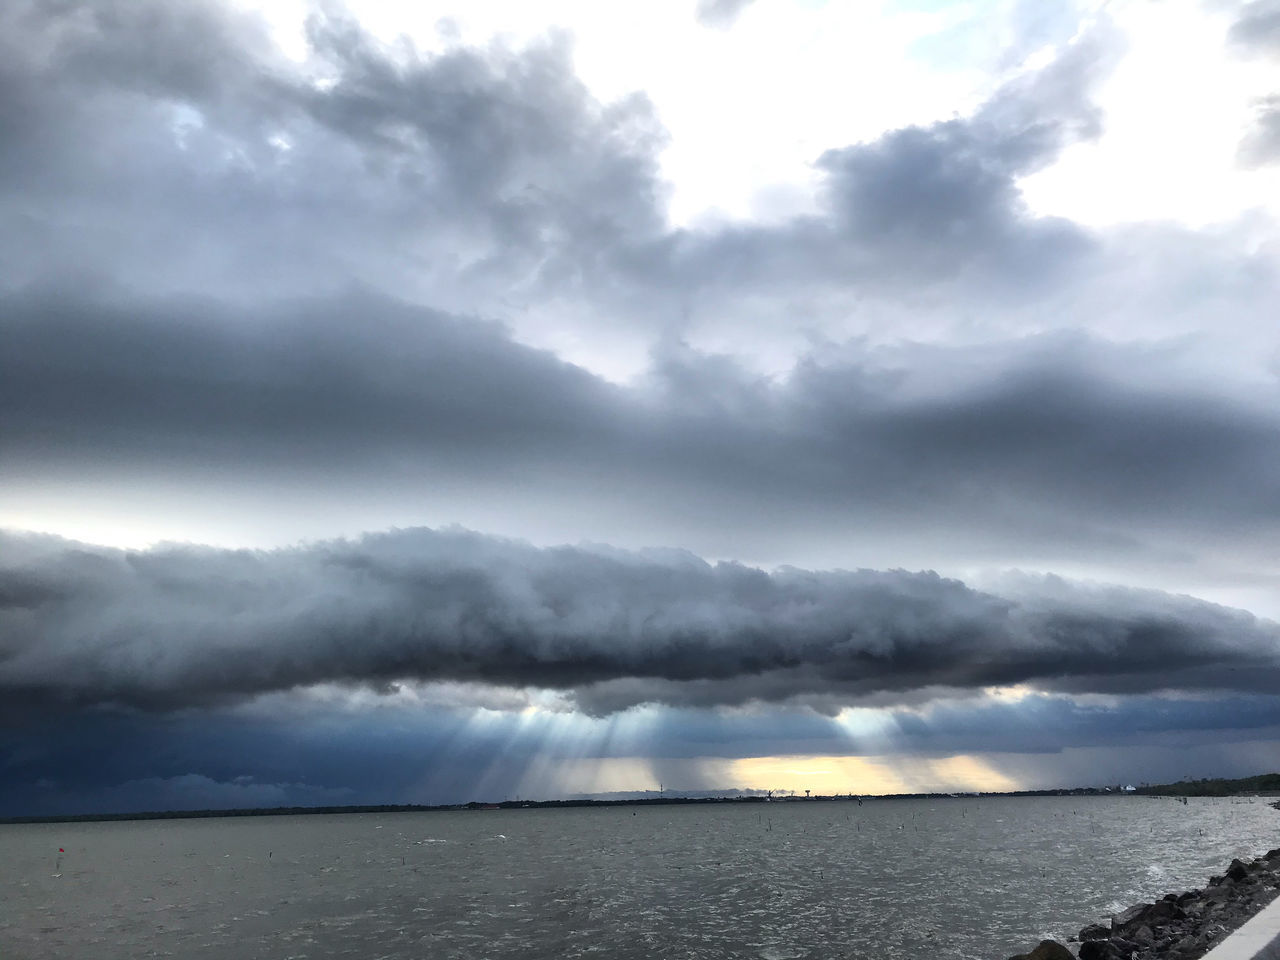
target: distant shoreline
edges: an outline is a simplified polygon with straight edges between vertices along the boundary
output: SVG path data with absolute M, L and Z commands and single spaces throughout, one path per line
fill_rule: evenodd
M 1194 788 L 1182 793 L 1169 792 L 1175 784 L 1136 788 L 1128 792 L 1111 788 L 1078 788 L 996 792 L 887 794 L 883 795 L 830 795 L 806 797 L 728 796 L 694 797 L 648 797 L 617 799 L 513 800 L 432 805 L 410 804 L 305 806 L 42 815 L 0 817 L 0 825 L 258 817 L 311 815 L 376 814 L 602 807 L 645 807 L 650 806 L 821 803 L 922 799 L 939 800 L 1013 797 L 1092 796 L 1104 797 L 1125 796 L 1244 796 L 1265 797 L 1269 791 L 1256 791 L 1234 793 L 1196 792 Z

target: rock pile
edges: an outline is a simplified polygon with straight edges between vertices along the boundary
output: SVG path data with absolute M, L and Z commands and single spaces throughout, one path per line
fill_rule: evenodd
M 1050 940 L 1042 940 L 1038 946 L 1029 953 L 1017 955 L 1009 960 L 1076 960 L 1071 951 L 1056 941 Z
M 1135 905 L 1111 917 L 1109 924 L 1095 923 L 1083 927 L 1071 945 L 1080 960 L 1196 960 L 1280 895 L 1280 847 L 1248 863 L 1234 859 L 1223 876 L 1212 877 L 1205 889 L 1167 895 L 1159 901 Z M 1048 945 L 1061 946 L 1052 941 L 1043 941 L 1035 951 L 1010 960 L 1055 960 L 1062 955 L 1048 950 Z

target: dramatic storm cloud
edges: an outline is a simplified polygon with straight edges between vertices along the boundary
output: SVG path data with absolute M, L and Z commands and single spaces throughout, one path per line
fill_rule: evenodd
M 661 227 L 654 151 L 663 136 L 642 96 L 604 106 L 573 76 L 566 39 L 549 39 L 522 50 L 455 48 L 430 59 L 394 57 L 345 16 L 312 15 L 307 27 L 313 58 L 306 72 L 268 45 L 265 24 L 249 16 L 230 17 L 212 3 L 18 4 L 6 15 L 5 115 L 11 127 L 0 150 L 6 211 L 11 225 L 27 224 L 26 235 L 7 234 L 8 282 L 84 273 L 132 285 L 243 296 L 248 290 L 309 291 L 357 280 L 431 290 L 434 298 L 466 306 L 492 288 L 580 281 L 618 244 L 639 242 Z
M 469 501 L 501 515 L 514 490 L 560 515 L 599 518 L 578 536 L 629 538 L 639 526 L 720 556 L 760 552 L 760 540 L 842 534 L 854 556 L 831 555 L 837 562 L 873 563 L 865 542 L 914 538 L 922 525 L 956 538 L 955 545 L 930 540 L 933 564 L 997 556 L 1024 565 L 1096 551 L 1176 569 L 1204 538 L 1233 538 L 1236 566 L 1263 561 L 1279 532 L 1280 418 L 1255 398 L 1175 381 L 1183 351 L 1149 346 L 1114 347 L 1086 336 L 1057 334 L 986 346 L 841 347 L 801 361 L 783 377 L 763 379 L 728 359 L 675 345 L 658 350 L 646 379 L 624 387 L 513 340 L 503 328 L 365 294 L 260 306 L 250 315 L 195 298 L 142 301 L 109 292 L 92 296 L 30 287 L 2 299 L 0 393 L 7 414 L 0 431 L 14 479 L 75 481 L 87 461 L 108 476 L 169 475 L 194 485 L 214 471 L 226 489 L 303 484 L 340 503 L 367 488 L 410 502 L 421 490 L 466 488 Z M 931 557 L 914 548 L 898 561 L 928 566 Z
M 0 784 L 8 811 L 467 798 L 654 788 L 766 788 L 784 756 L 837 757 L 844 789 L 879 788 L 1057 783 L 1133 767 L 1158 777 L 1193 751 L 1206 772 L 1256 772 L 1277 742 L 1280 492 L 1280 207 L 1279 8 L 1271 0 L 836 4 L 763 0 L 677 0 L 641 5 L 475 3 L 429 16 L 391 4 L 18 0 L 0 8 L 0 527 Z
M 1002 598 L 929 573 L 762 571 L 733 564 L 708 565 L 691 556 L 648 555 L 565 547 L 546 550 L 469 534 L 410 531 L 268 553 L 163 548 L 141 553 L 110 552 L 44 539 L 6 538 L 3 577 L 5 658 L 0 674 L 6 704 L 47 708 L 102 703 L 169 709 L 323 683 L 386 684 L 401 680 L 456 681 L 560 689 L 589 712 L 614 711 L 644 703 L 711 706 L 814 695 L 846 698 L 931 687 L 967 688 L 1030 683 L 1084 692 L 1148 692 L 1165 689 L 1272 690 L 1280 680 L 1280 626 L 1188 598 L 1030 578 L 1008 584 L 1017 592 Z

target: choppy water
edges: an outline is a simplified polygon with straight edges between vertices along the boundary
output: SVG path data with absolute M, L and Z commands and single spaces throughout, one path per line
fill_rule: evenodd
M 1199 885 L 1231 860 L 1280 845 L 1280 815 L 1263 801 L 1193 800 L 1187 805 L 1146 798 L 1009 798 L 752 805 L 496 811 L 0 826 L 0 956 L 10 960 L 167 957 L 248 960 L 252 958 L 645 958 L 1003 958 L 1047 936 L 1067 936 L 1085 923 L 1139 899 Z

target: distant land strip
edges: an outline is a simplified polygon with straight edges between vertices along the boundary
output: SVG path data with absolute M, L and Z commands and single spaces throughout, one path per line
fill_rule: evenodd
M 1170 797 L 1280 796 L 1280 772 L 1244 778 L 1185 780 L 1167 784 L 1144 785 L 1128 790 L 1120 786 L 1066 788 L 1000 792 L 912 793 L 873 795 L 846 794 L 814 796 L 668 796 L 615 799 L 579 798 L 555 800 L 511 800 L 433 805 L 409 804 L 299 806 L 22 816 L 0 817 L 0 824 L 60 823 L 114 821 L 377 813 L 382 814 L 425 812 L 631 806 L 830 802 L 861 802 L 867 799 L 879 800 L 1071 796 L 1113 796 L 1119 794 Z

